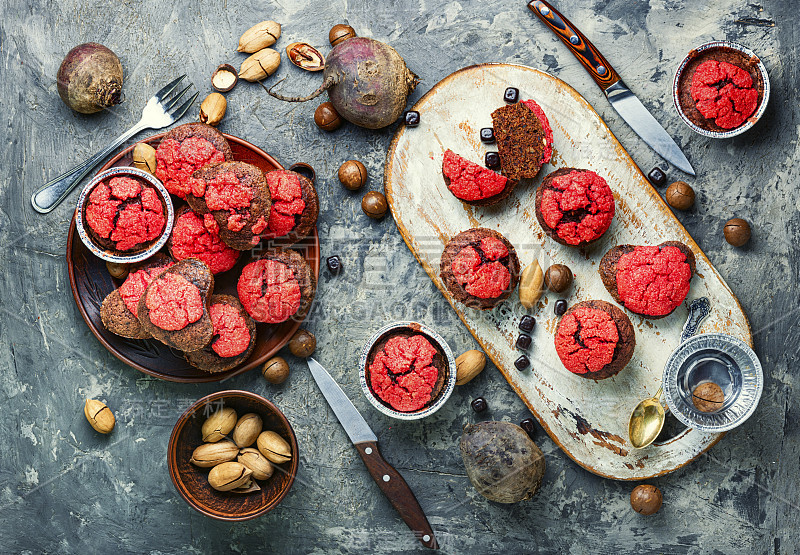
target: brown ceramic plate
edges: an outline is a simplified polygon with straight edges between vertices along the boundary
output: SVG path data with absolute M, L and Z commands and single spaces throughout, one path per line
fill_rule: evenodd
M 68 233 L 66 258 L 70 282 L 75 301 L 84 319 L 92 332 L 111 353 L 123 362 L 145 373 L 165 380 L 190 383 L 219 381 L 250 370 L 265 362 L 286 344 L 303 322 L 291 320 L 277 325 L 257 324 L 256 345 L 251 355 L 243 364 L 229 371 L 214 373 L 205 372 L 190 366 L 181 353 L 153 339 L 135 340 L 120 337 L 107 330 L 102 324 L 100 316 L 100 306 L 107 294 L 123 282 L 112 279 L 103 261 L 92 254 L 77 236 L 74 215 Z M 236 160 L 253 164 L 266 171 L 283 168 L 273 157 L 247 141 L 226 134 Z M 234 268 L 215 277 L 215 293 L 225 293 L 236 296 L 236 285 L 243 266 L 253 259 L 255 252 L 245 251 Z M 318 278 L 320 262 L 319 239 L 315 228 L 312 235 L 291 247 L 303 255 Z M 113 157 L 100 171 L 113 167 L 131 165 L 133 145 Z M 145 140 L 156 146 L 164 133 Z
M 168 465 L 171 479 L 178 492 L 189 505 L 204 515 L 220 520 L 233 521 L 248 520 L 264 514 L 277 506 L 291 488 L 298 469 L 298 445 L 293 429 L 283 413 L 271 402 L 258 395 L 245 391 L 223 391 L 208 395 L 195 403 L 177 420 L 168 444 Z M 258 414 L 263 419 L 263 430 L 275 431 L 288 442 L 292 450 L 292 458 L 289 462 L 274 466 L 274 471 L 271 477 L 263 481 L 257 481 L 260 491 L 243 494 L 216 491 L 209 485 L 207 477 L 210 469 L 197 467 L 190 463 L 193 450 L 202 444 L 201 427 L 207 416 L 223 407 L 230 407 L 236 410 L 238 417 L 250 412 Z

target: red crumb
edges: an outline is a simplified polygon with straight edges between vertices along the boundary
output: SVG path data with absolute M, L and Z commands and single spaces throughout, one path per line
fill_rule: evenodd
M 290 267 L 282 262 L 266 259 L 260 259 L 245 265 L 237 285 L 237 291 L 240 299 L 245 309 L 256 321 L 268 323 L 279 323 L 287 320 L 297 312 L 301 303 L 301 293 L 299 283 Z
M 232 357 L 243 353 L 248 347 L 251 341 L 250 332 L 247 327 L 245 319 L 235 307 L 224 303 L 212 304 L 209 311 L 213 326 L 213 333 L 215 337 L 212 341 L 211 347 L 214 352 L 221 357 Z
M 462 285 L 467 293 L 473 296 L 484 299 L 496 298 L 500 296 L 508 289 L 511 279 L 510 270 L 499 261 L 509 254 L 505 244 L 495 237 L 487 237 L 482 239 L 478 245 L 470 245 L 461 249 L 454 259 L 452 265 L 452 271 L 458 283 Z
M 506 177 L 484 167 L 469 161 L 448 149 L 444 155 L 442 167 L 443 175 L 449 179 L 448 189 L 458 198 L 467 201 L 473 201 L 485 199 L 501 193 L 505 188 L 508 182 Z
M 619 340 L 619 334 L 616 324 L 608 313 L 602 310 L 588 307 L 579 307 L 570 313 L 564 316 L 559 324 L 555 341 L 556 351 L 565 367 L 572 373 L 581 374 L 600 371 L 613 361 L 615 349 Z
M 632 252 L 622 255 L 617 263 L 617 290 L 626 308 L 637 313 L 652 316 L 663 316 L 669 314 L 683 302 L 690 289 L 690 282 L 692 275 L 691 268 L 684 253 L 676 246 L 637 246 Z
M 541 164 L 547 163 L 551 161 L 553 150 L 553 132 L 546 115 L 540 106 L 532 99 L 520 101 L 530 108 L 541 122 L 545 136 L 545 147 L 542 155 Z
M 126 307 L 134 316 L 138 315 L 137 308 L 140 298 L 151 281 L 166 269 L 173 265 L 173 262 L 166 262 L 160 266 L 144 269 L 140 269 L 134 272 L 129 273 L 122 285 L 119 287 L 120 295 Z
M 270 238 L 280 237 L 288 234 L 296 225 L 298 216 L 302 214 L 305 209 L 305 203 L 302 198 L 302 189 L 299 177 L 290 171 L 278 170 L 266 173 L 266 179 L 271 194 L 272 206 L 267 227 Z
M 755 87 L 751 76 L 747 71 L 730 63 L 713 60 L 707 60 L 698 66 L 692 78 L 690 93 L 698 109 L 705 118 L 714 120 L 717 125 L 724 129 L 733 129 L 744 123 L 755 111 L 758 105 L 758 92 Z
M 204 226 L 211 234 L 218 235 L 220 230 L 219 229 L 219 225 L 214 217 L 212 213 L 206 213 L 203 217 Z
M 191 323 L 198 321 L 203 315 L 203 302 L 201 298 L 199 289 L 182 276 L 171 272 L 157 278 L 150 286 L 146 294 L 145 303 L 149 311 L 149 319 L 155 326 L 168 331 L 176 331 L 184 328 Z
M 86 207 L 86 223 L 97 236 L 112 241 L 116 250 L 126 251 L 158 238 L 164 229 L 166 222 L 163 206 L 156 189 L 136 178 L 127 176 L 116 176 L 109 180 L 108 185 L 104 182 L 99 183 L 89 195 Z
M 171 237 L 172 243 L 171 251 L 176 261 L 192 257 L 199 259 L 208 265 L 213 274 L 217 274 L 229 270 L 235 265 L 240 253 L 236 250 L 229 247 L 220 239 L 217 226 L 215 233 L 208 229 L 198 215 L 191 211 L 187 211 L 175 221 Z
M 374 393 L 393 408 L 401 412 L 413 412 L 421 409 L 431 401 L 433 390 L 438 378 L 438 370 L 433 364 L 433 357 L 438 353 L 425 336 L 419 335 L 408 336 L 396 336 L 389 339 L 383 350 L 376 354 L 369 368 L 370 386 Z
M 191 192 L 189 181 L 195 171 L 210 164 L 225 162 L 224 154 L 220 151 L 209 141 L 200 137 L 188 137 L 182 142 L 172 139 L 162 140 L 156 151 L 156 177 L 162 181 L 166 189 L 171 193 L 183 199 Z
M 577 245 L 583 242 L 590 242 L 598 238 L 609 228 L 615 212 L 615 206 L 612 192 L 605 180 L 594 172 L 586 170 L 576 171 L 551 179 L 542 196 L 541 211 L 544 222 L 563 240 L 570 245 Z

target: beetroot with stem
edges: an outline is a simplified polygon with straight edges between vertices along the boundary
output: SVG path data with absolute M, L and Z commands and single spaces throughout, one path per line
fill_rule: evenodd
M 115 105 L 121 101 L 121 92 L 123 81 L 123 72 L 120 60 L 109 48 L 97 43 L 86 43 L 74 47 L 63 60 L 57 75 L 57 90 L 63 101 L 71 108 L 81 113 L 90 114 Z
M 386 127 L 397 120 L 405 108 L 409 94 L 413 91 L 419 81 L 419 77 L 409 70 L 403 58 L 389 45 L 369 38 L 355 37 L 334 46 L 327 59 L 323 75 L 323 83 L 318 90 L 306 97 L 287 97 L 266 89 L 269 94 L 281 100 L 292 102 L 304 102 L 312 99 L 327 91 L 330 101 L 341 116 L 354 124 L 371 129 Z

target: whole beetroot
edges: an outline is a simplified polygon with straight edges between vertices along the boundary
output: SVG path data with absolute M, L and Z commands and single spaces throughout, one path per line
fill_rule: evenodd
M 465 427 L 460 443 L 460 449 L 467 474 L 472 484 L 479 493 L 491 501 L 502 503 L 514 503 L 529 499 L 539 490 L 545 471 L 544 455 L 523 429 L 511 423 L 499 421 L 486 421 Z
M 388 126 L 397 120 L 405 108 L 408 96 L 414 89 L 419 81 L 418 76 L 409 70 L 403 58 L 389 45 L 369 38 L 354 37 L 337 44 L 328 56 L 323 75 L 324 81 L 319 89 L 307 97 L 287 97 L 268 90 L 269 94 L 282 100 L 293 102 L 304 102 L 318 96 L 327 90 L 330 101 L 343 118 L 357 125 L 370 129 L 377 129 Z
M 97 43 L 86 43 L 74 47 L 63 60 L 57 75 L 57 90 L 62 100 L 73 109 L 81 113 L 90 114 L 115 105 L 121 101 L 121 92 L 123 81 L 122 65 L 118 57 L 109 48 Z

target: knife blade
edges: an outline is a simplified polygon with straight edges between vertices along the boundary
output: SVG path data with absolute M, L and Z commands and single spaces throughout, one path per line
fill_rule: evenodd
M 312 375 L 320 390 L 353 443 L 375 482 L 422 544 L 429 548 L 438 549 L 438 545 L 432 529 L 422 509 L 412 491 L 399 472 L 384 459 L 378 450 L 377 437 L 352 403 L 329 373 L 315 359 L 308 357 L 307 363 Z
M 656 152 L 666 160 L 689 175 L 696 176 L 695 171 L 681 149 L 641 102 L 630 90 L 618 74 L 599 51 L 576 27 L 545 0 L 531 0 L 527 5 L 530 10 L 553 31 L 556 35 L 571 51 L 602 90 L 613 107 L 630 127 Z

